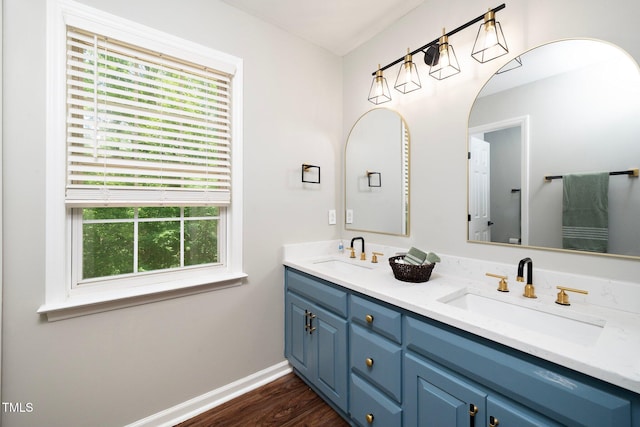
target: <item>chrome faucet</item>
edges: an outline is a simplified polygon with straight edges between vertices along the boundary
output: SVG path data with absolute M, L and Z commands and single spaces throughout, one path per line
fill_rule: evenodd
M 528 298 L 537 298 L 534 287 L 533 282 L 533 261 L 528 257 L 520 260 L 518 267 L 517 277 L 517 281 L 524 282 L 523 272 L 525 263 L 527 266 L 527 279 L 526 284 L 524 288 L 524 296 Z
M 360 259 L 362 260 L 366 260 L 365 247 L 365 242 L 363 237 L 355 237 L 351 239 L 350 247 L 353 248 L 354 248 L 354 241 L 359 240 L 361 240 L 362 243 L 361 248 L 361 254 Z

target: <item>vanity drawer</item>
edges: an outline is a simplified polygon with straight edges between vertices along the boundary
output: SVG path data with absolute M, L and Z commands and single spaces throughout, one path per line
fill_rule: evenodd
M 351 373 L 351 387 L 350 414 L 353 421 L 358 425 L 364 427 L 379 427 L 402 426 L 402 412 L 401 408 L 388 398 L 355 374 Z
M 347 314 L 348 302 L 347 293 L 337 288 L 331 283 L 311 276 L 293 269 L 286 268 L 285 273 L 285 282 L 288 289 L 296 294 L 301 295 L 346 319 Z
M 360 297 L 351 295 L 350 300 L 350 314 L 352 322 L 362 325 L 367 329 L 377 333 L 397 343 L 401 344 L 402 334 L 402 327 L 401 314 L 398 312 Z
M 401 379 L 402 357 L 401 347 L 382 337 L 358 325 L 351 324 L 350 333 L 350 364 L 352 371 L 366 379 L 398 402 L 401 402 Z

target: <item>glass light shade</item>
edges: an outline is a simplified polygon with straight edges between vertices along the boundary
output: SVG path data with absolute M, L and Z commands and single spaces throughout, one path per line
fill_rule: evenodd
M 480 26 L 478 32 L 472 51 L 472 57 L 481 63 L 484 63 L 508 53 L 507 45 L 500 23 L 495 20 L 495 12 L 489 11 L 484 16 L 484 21 Z
M 387 83 L 386 78 L 384 78 L 382 70 L 378 69 L 374 78 L 373 79 L 369 94 L 368 100 L 373 103 L 377 105 L 391 100 L 389 88 Z
M 441 80 L 459 73 L 460 69 L 454 49 L 448 42 L 448 36 L 442 36 L 439 41 L 439 54 L 433 57 L 429 75 L 439 80 Z
M 395 83 L 394 88 L 403 93 L 408 93 L 421 88 L 421 84 L 416 65 L 412 60 L 412 56 L 408 53 L 405 57 L 405 59 L 400 69 Z

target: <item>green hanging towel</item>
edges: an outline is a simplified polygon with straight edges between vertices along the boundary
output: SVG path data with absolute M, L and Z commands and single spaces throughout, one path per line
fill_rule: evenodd
M 608 252 L 608 192 L 609 176 L 607 172 L 587 174 L 571 174 L 563 176 L 563 210 L 562 225 L 563 249 L 569 249 L 604 253 Z

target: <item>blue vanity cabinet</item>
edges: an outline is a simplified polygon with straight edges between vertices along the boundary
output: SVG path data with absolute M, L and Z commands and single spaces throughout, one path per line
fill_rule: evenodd
M 350 313 L 350 364 L 351 372 L 350 387 L 351 399 L 349 411 L 352 421 L 361 426 L 400 426 L 402 422 L 402 377 L 401 314 L 382 305 L 352 294 L 349 301 Z
M 345 414 L 348 410 L 348 383 L 349 379 L 348 360 L 347 293 L 326 282 L 292 269 L 286 269 L 285 274 L 285 356 L 296 370 L 319 392 Z
M 433 407 L 437 404 L 453 413 L 454 409 L 462 416 L 462 408 L 472 404 L 479 408 L 475 426 L 549 426 L 564 425 L 568 426 L 619 427 L 640 426 L 638 395 L 622 390 L 589 377 L 441 324 L 425 319 L 405 315 L 404 338 L 407 351 L 405 355 L 405 426 L 424 425 L 418 424 L 425 407 L 418 399 L 411 396 L 417 386 L 423 396 L 423 400 Z M 470 425 L 468 416 L 463 424 Z
M 573 426 L 600 427 L 640 427 L 640 395 L 511 348 L 348 289 L 288 267 L 285 271 L 285 355 L 295 370 L 330 404 L 354 425 L 365 427 L 463 426 L 482 427 L 536 427 Z

